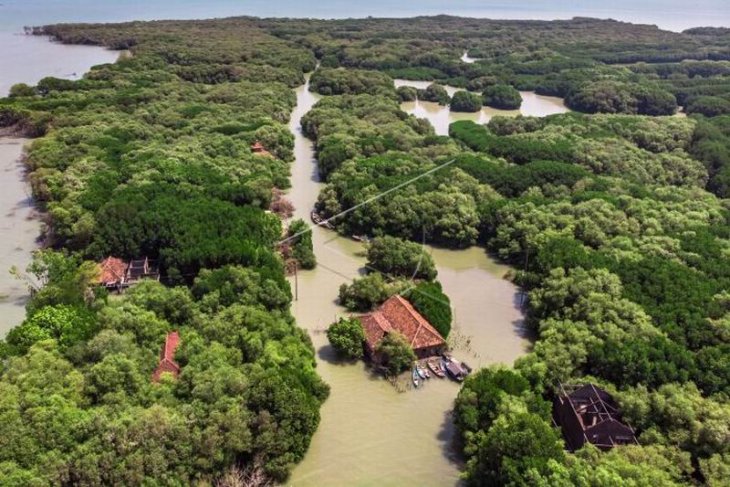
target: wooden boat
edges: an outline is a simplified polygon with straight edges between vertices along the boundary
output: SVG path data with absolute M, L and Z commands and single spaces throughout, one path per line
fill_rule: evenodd
M 324 227 L 331 230 L 335 229 L 334 225 L 327 220 L 322 218 L 315 210 L 312 210 L 310 214 L 311 219 L 316 225 Z
M 416 365 L 416 369 L 417 373 L 421 378 L 425 380 L 427 378 L 425 373 L 425 369 L 420 365 Z
M 425 375 L 426 379 L 430 379 L 431 375 L 428 369 L 425 365 L 421 364 L 419 366 Z
M 414 387 L 418 388 L 419 386 L 419 380 L 417 370 L 415 366 L 412 372 L 412 379 L 414 386 Z
M 318 225 L 322 223 L 322 219 L 320 215 L 314 210 L 312 210 L 310 214 L 310 217 L 313 223 L 318 224 Z
M 462 382 L 464 378 L 463 370 L 461 368 L 458 363 L 454 361 L 450 361 L 446 366 L 446 370 L 449 376 L 454 380 L 458 382 Z
M 444 372 L 441 366 L 440 361 L 438 362 L 435 360 L 430 360 L 428 361 L 427 362 L 428 368 L 432 371 L 434 375 L 440 378 L 444 378 L 445 376 Z
M 365 235 L 359 235 L 353 234 L 352 237 L 353 240 L 364 243 L 369 243 L 370 239 Z

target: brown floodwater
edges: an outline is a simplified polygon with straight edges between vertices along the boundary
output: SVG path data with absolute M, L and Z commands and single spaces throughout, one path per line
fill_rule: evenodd
M 21 159 L 24 145 L 29 140 L 15 137 L 1 137 L 0 142 L 0 204 L 0 275 L 0 338 L 4 337 L 7 332 L 23 320 L 25 313 L 24 305 L 28 297 L 28 291 L 24 284 L 10 275 L 10 270 L 14 265 L 23 272 L 30 261 L 32 251 L 37 247 L 36 240 L 40 232 L 40 222 L 34 215 L 34 209 L 29 185 L 25 178 L 25 169 Z
M 120 51 L 113 51 L 98 47 L 79 45 L 66 45 L 56 42 L 52 42 L 49 37 L 25 35 L 14 33 L 0 32 L 0 44 L 2 48 L 0 52 L 0 97 L 6 96 L 11 86 L 17 83 L 24 83 L 33 85 L 43 78 L 49 76 L 66 79 L 80 79 L 93 65 L 116 62 Z
M 349 314 L 336 303 L 339 286 L 362 274 L 365 261 L 362 244 L 320 227 L 313 227 L 313 239 L 318 265 L 315 270 L 301 272 L 289 281 L 298 296 L 291 308 L 298 324 L 309 332 L 316 350 L 318 371 L 331 388 L 330 396 L 321 409 L 321 422 L 304 459 L 293 471 L 289 486 L 444 486 L 457 484 L 461 466 L 451 446 L 454 432 L 450 414 L 459 386 L 453 382 L 432 378 L 419 390 L 407 389 L 405 379 L 397 387 L 370 371 L 363 362 L 344 363 L 336 359 L 324 333 L 328 325 L 338 317 Z M 529 342 L 524 336 L 518 289 L 502 277 L 509 268 L 494 261 L 479 247 L 456 251 L 428 247 L 438 266 L 439 278 L 451 300 L 456 315 L 450 340 L 458 357 L 475 366 L 500 362 L 510 364 L 527 350 Z M 295 216 L 309 221 L 309 213 L 323 184 L 319 181 L 312 142 L 302 135 L 299 120 L 320 98 L 305 85 L 296 90 L 298 104 L 292 115 L 290 127 L 295 136 L 295 162 L 292 167 L 292 188 L 287 195 L 295 206 Z
M 461 120 L 470 120 L 482 124 L 486 123 L 493 117 L 499 115 L 510 116 L 523 115 L 540 117 L 569 111 L 561 98 L 538 95 L 533 92 L 521 91 L 522 104 L 519 110 L 502 110 L 486 107 L 477 112 L 472 113 L 452 112 L 448 107 L 432 102 L 417 101 L 400 103 L 402 110 L 419 118 L 426 118 L 434 127 L 437 135 L 448 135 L 448 128 L 451 123 Z M 395 79 L 395 86 L 412 86 L 418 88 L 425 88 L 432 82 Z M 446 85 L 445 88 L 450 97 L 461 88 Z
M 21 323 L 25 315 L 24 305 L 28 298 L 27 288 L 9 273 L 13 265 L 23 272 L 30 261 L 32 251 L 37 248 L 36 240 L 40 233 L 40 221 L 35 217 L 30 188 L 25 177 L 25 170 L 21 160 L 25 139 L 0 136 L 0 169 L 2 173 L 0 181 L 0 338 L 4 337 L 9 330 Z M 0 32 L 0 42 L 4 48 L 0 52 L 0 97 L 4 97 L 13 84 L 22 82 L 33 85 L 46 76 L 70 79 L 78 79 L 94 65 L 116 61 L 120 53 L 98 47 L 66 45 L 49 41 L 48 37 L 30 36 Z

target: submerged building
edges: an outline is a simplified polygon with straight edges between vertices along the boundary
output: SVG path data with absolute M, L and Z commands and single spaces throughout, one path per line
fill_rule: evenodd
M 553 416 L 556 423 L 560 426 L 568 448 L 576 451 L 588 442 L 599 448 L 605 450 L 621 445 L 638 444 L 634 430 L 628 425 L 621 421 L 620 412 L 616 403 L 610 394 L 592 384 L 561 386 L 553 408 Z
M 375 360 L 377 344 L 389 333 L 395 331 L 401 333 L 406 339 L 414 351 L 417 357 L 423 358 L 440 354 L 446 347 L 446 342 L 440 334 L 412 305 L 408 300 L 396 294 L 383 303 L 377 310 L 359 317 L 365 334 L 365 345 L 366 353 Z

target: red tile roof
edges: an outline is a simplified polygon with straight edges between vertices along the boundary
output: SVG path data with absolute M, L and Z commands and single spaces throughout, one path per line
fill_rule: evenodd
M 128 265 L 125 261 L 115 257 L 108 257 L 99 264 L 100 269 L 99 282 L 101 284 L 115 284 L 123 282 Z
M 373 351 L 378 343 L 388 332 L 395 330 L 404 335 L 414 350 L 445 345 L 445 341 L 434 327 L 405 299 L 399 295 L 395 295 L 387 300 L 376 310 L 360 317 L 366 337 L 367 346 Z
M 177 331 L 168 333 L 160 355 L 160 361 L 157 367 L 153 373 L 152 380 L 158 383 L 163 372 L 171 373 L 176 379 L 179 374 L 180 367 L 174 360 L 175 352 L 180 342 L 180 337 Z
M 254 154 L 266 156 L 271 157 L 275 157 L 267 150 L 265 148 L 259 141 L 256 141 L 255 143 L 251 145 L 251 150 L 252 150 Z

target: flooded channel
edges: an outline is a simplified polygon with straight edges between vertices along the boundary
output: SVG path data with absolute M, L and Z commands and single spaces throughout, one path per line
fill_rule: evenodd
M 401 103 L 401 109 L 419 118 L 425 118 L 429 120 L 438 135 L 448 135 L 448 128 L 451 123 L 461 120 L 470 120 L 482 124 L 486 123 L 493 117 L 499 115 L 513 116 L 522 114 L 528 116 L 545 116 L 569 111 L 561 98 L 538 95 L 533 92 L 521 91 L 522 104 L 519 110 L 501 110 L 488 107 L 484 107 L 478 112 L 470 113 L 452 112 L 448 107 L 432 102 L 417 101 Z M 395 79 L 395 87 L 406 86 L 411 86 L 422 89 L 427 87 L 432 82 Z M 461 89 L 446 84 L 445 88 L 450 96 Z
M 454 431 L 449 412 L 460 386 L 447 380 L 431 379 L 422 389 L 399 392 L 381 377 L 370 373 L 363 362 L 345 363 L 337 361 L 324 333 L 326 327 L 338 317 L 348 313 L 336 303 L 339 286 L 360 275 L 365 262 L 363 245 L 320 227 L 313 227 L 313 239 L 318 265 L 315 270 L 299 272 L 290 282 L 297 295 L 291 309 L 299 325 L 309 332 L 317 353 L 318 372 L 331 387 L 331 393 L 321 410 L 322 419 L 305 459 L 295 468 L 288 484 L 296 486 L 435 486 L 456 485 L 461 467 L 451 446 Z M 518 290 L 502 277 L 508 269 L 489 258 L 482 248 L 474 248 L 461 251 L 429 248 L 437 263 L 439 278 L 452 301 L 455 317 L 451 338 L 455 341 L 456 354 L 476 366 L 499 362 L 510 364 L 527 350 L 528 342 L 523 336 Z M 322 185 L 319 181 L 312 142 L 302 135 L 299 120 L 320 98 L 305 85 L 296 90 L 298 103 L 289 126 L 295 136 L 295 162 L 292 168 L 292 188 L 287 195 L 295 207 L 295 216 L 309 221 L 309 215 Z

